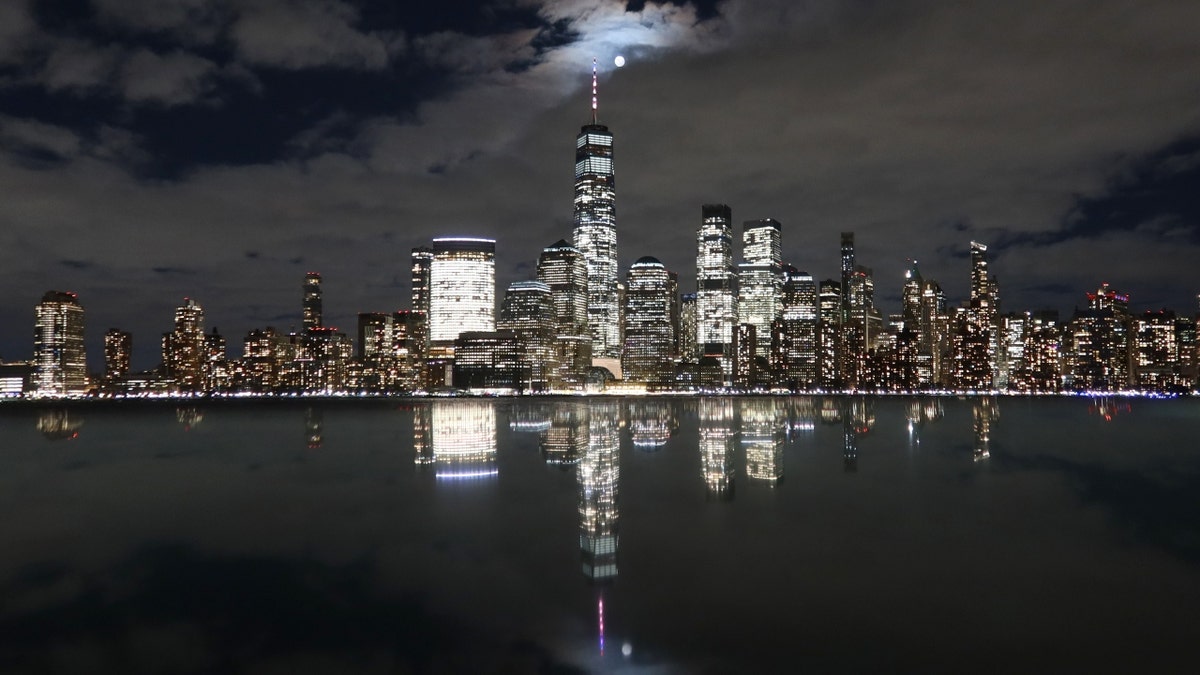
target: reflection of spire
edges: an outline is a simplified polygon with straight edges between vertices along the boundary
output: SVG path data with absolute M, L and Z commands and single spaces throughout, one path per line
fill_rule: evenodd
M 783 478 L 782 450 L 786 421 L 779 401 L 775 399 L 757 399 L 748 398 L 740 400 L 741 432 L 741 444 L 745 453 L 747 475 L 750 480 L 767 484 L 773 487 Z
M 605 633 L 604 610 L 603 593 L 598 596 L 597 610 L 598 622 L 598 643 L 600 656 L 603 656 L 605 651 Z
M 442 480 L 469 479 L 493 476 L 497 474 L 496 460 L 497 446 L 495 409 L 494 402 L 487 401 L 445 400 L 432 402 L 430 425 L 432 453 L 437 479 Z
M 598 124 L 598 87 L 597 64 L 596 58 L 593 58 L 592 97 L 591 105 L 592 111 L 592 124 Z
M 307 447 L 311 449 L 316 449 L 322 447 L 323 443 L 323 411 L 309 406 L 305 411 L 305 427 L 307 443 Z
M 990 442 L 993 422 L 998 418 L 998 407 L 995 400 L 990 395 L 978 398 L 973 409 L 974 415 L 974 446 L 973 457 L 974 461 L 980 461 L 990 457 Z
M 79 434 L 78 430 L 84 423 L 79 420 L 72 420 L 65 409 L 43 410 L 39 415 L 37 422 L 37 430 L 50 440 L 76 439 Z
M 723 500 L 732 500 L 734 496 L 733 465 L 734 410 L 731 399 L 706 397 L 699 400 L 699 449 L 702 469 L 708 496 Z
M 588 440 L 586 452 L 578 466 L 580 530 L 580 546 L 582 557 L 582 568 L 585 575 L 595 582 L 609 581 L 617 576 L 617 560 L 619 512 L 617 503 L 619 479 L 619 404 L 612 402 L 596 402 L 588 406 Z

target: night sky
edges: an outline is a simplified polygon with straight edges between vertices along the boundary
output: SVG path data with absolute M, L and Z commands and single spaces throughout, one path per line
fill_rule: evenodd
M 894 313 L 909 257 L 957 303 L 967 296 L 969 241 L 989 243 L 1003 311 L 1051 307 L 1066 314 L 1103 280 L 1131 294 L 1136 311 L 1167 306 L 1192 315 L 1200 287 L 1200 3 L 1171 1 L 805 2 L 786 0 L 645 3 L 517 0 L 371 3 L 335 0 L 6 0 L 0 4 L 0 359 L 25 359 L 32 354 L 33 307 L 47 289 L 75 290 L 87 312 L 89 361 L 99 368 L 103 331 L 113 326 L 134 332 L 135 369 L 157 364 L 159 337 L 185 296 L 196 298 L 239 356 L 241 336 L 255 327 L 299 328 L 302 279 L 310 269 L 324 275 L 326 321 L 353 333 L 356 312 L 408 308 L 410 249 L 439 235 L 496 237 L 498 298 L 510 281 L 532 277 L 540 248 L 571 235 L 574 137 L 588 117 L 591 57 L 601 64 L 600 118 L 615 134 L 618 234 L 622 268 L 645 254 L 660 258 L 693 291 L 695 235 L 703 202 L 728 202 L 738 223 L 768 216 L 782 221 L 785 260 L 821 279 L 838 275 L 839 231 L 856 232 L 859 262 L 873 268 L 880 309 Z

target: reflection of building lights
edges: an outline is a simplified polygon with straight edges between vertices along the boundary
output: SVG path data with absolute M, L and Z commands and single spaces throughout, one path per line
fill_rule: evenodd
M 492 402 L 441 400 L 432 403 L 430 424 L 432 461 L 438 478 L 459 479 L 487 477 L 496 475 L 496 429 L 495 408 Z
M 708 494 L 719 499 L 733 499 L 733 461 L 734 413 L 732 399 L 702 398 L 699 402 L 699 447 L 702 471 Z
M 783 476 L 782 452 L 785 423 L 783 412 L 776 399 L 742 399 L 740 403 L 741 423 L 741 443 L 745 453 L 747 477 L 753 481 L 761 482 L 774 486 Z
M 588 436 L 587 449 L 577 468 L 580 491 L 579 509 L 580 521 L 580 547 L 583 559 L 582 565 L 584 574 L 594 581 L 605 581 L 617 577 L 617 560 L 619 511 L 617 505 L 619 477 L 619 440 L 618 421 L 619 411 L 616 403 L 606 402 L 593 404 L 588 407 Z

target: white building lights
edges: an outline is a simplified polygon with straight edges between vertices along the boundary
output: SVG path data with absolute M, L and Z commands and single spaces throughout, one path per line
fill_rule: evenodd
M 490 239 L 466 238 L 440 238 L 433 240 L 433 256 L 430 272 L 430 338 L 434 343 L 450 344 L 464 331 L 493 331 L 495 327 L 495 241 Z

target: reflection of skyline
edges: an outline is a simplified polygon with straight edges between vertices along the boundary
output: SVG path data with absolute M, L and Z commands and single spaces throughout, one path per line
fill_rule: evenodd
M 973 458 L 975 462 L 990 458 L 990 448 L 992 425 L 998 417 L 998 406 L 995 399 L 989 396 L 985 396 L 975 400 L 973 407 L 973 423 L 974 439 Z
M 39 412 L 37 423 L 37 430 L 50 440 L 65 440 L 77 438 L 79 434 L 79 429 L 83 424 L 83 420 L 72 419 L 67 410 L 63 409 L 50 409 Z
M 774 487 L 783 477 L 782 449 L 787 425 L 782 401 L 774 398 L 764 399 L 739 399 L 741 445 L 745 454 L 747 476 L 751 482 L 763 483 Z
M 649 450 L 656 449 L 666 444 L 677 425 L 674 400 L 636 399 L 628 404 L 628 417 L 632 443 L 636 447 Z
M 1116 416 L 1132 413 L 1132 408 L 1131 403 L 1127 400 L 1114 397 L 1094 397 L 1089 404 L 1089 414 L 1093 414 L 1099 416 L 1104 422 L 1111 422 Z
M 488 401 L 442 400 L 432 402 L 430 409 L 430 451 L 437 478 L 446 480 L 480 478 L 497 475 L 498 471 L 496 464 L 497 446 L 495 405 Z
M 617 575 L 618 526 L 619 520 L 618 500 L 620 435 L 619 430 L 619 406 L 617 402 L 606 401 L 593 403 L 587 406 L 587 435 L 586 450 L 578 466 L 580 533 L 579 538 L 583 573 L 594 582 L 612 581 Z
M 944 417 L 944 405 L 940 398 L 931 397 L 927 398 L 916 398 L 909 401 L 907 408 L 907 429 L 909 436 L 910 446 L 919 445 L 921 433 L 926 425 L 938 421 Z
M 185 432 L 189 432 L 196 428 L 204 420 L 204 414 L 198 407 L 180 407 L 176 408 L 176 419 L 183 428 Z
M 699 402 L 699 448 L 702 472 L 709 497 L 721 500 L 732 500 L 734 496 L 734 456 L 733 449 L 734 427 L 734 410 L 732 400 L 727 398 L 701 398 Z
M 579 402 L 564 402 L 555 406 L 551 416 L 550 426 L 540 439 L 541 451 L 546 464 L 566 467 L 579 462 L 587 442 L 587 405 Z
M 431 466 L 433 462 L 430 421 L 432 404 L 422 403 L 413 406 L 413 436 L 414 462 L 419 466 Z
M 844 398 L 839 401 L 839 416 L 841 420 L 843 429 L 843 461 L 844 471 L 852 473 L 857 471 L 858 451 L 858 443 L 861 436 L 870 432 L 875 422 L 874 405 L 873 400 L 861 397 L 852 399 Z

